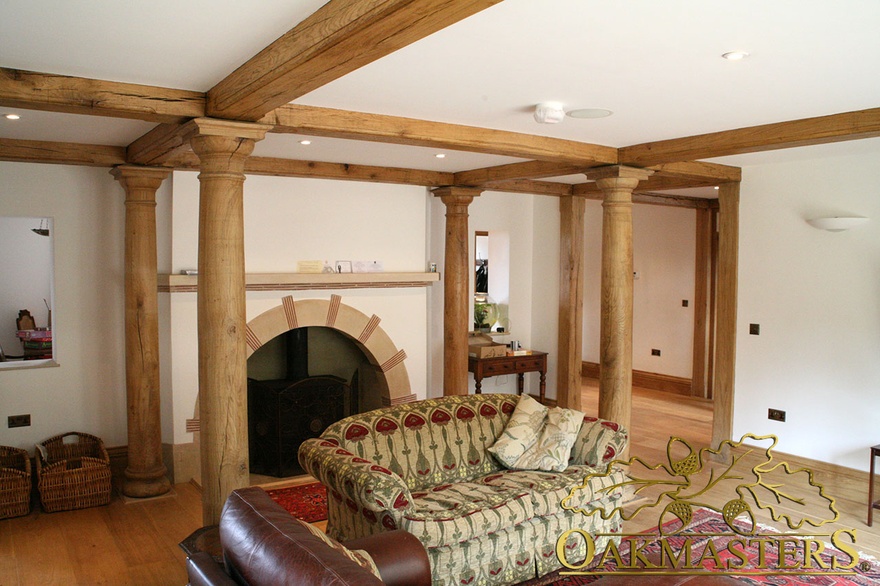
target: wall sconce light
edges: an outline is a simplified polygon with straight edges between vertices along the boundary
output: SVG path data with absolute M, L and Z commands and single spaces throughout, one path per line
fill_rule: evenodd
M 832 232 L 838 232 L 845 231 L 865 223 L 870 219 L 863 217 L 849 217 L 838 216 L 834 217 L 825 217 L 810 219 L 806 221 L 815 228 Z

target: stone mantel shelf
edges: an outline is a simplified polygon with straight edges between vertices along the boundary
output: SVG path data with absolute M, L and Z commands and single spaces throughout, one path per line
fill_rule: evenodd
M 440 280 L 440 274 L 428 272 L 387 272 L 383 273 L 255 273 L 246 275 L 246 291 L 277 291 L 331 289 L 384 288 L 403 288 L 426 287 Z M 197 292 L 198 276 L 174 274 L 158 274 L 158 292 Z

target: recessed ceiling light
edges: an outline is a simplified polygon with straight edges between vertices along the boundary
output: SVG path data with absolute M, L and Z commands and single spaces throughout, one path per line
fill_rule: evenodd
M 727 52 L 721 55 L 723 58 L 730 61 L 736 61 L 741 60 L 749 56 L 749 53 L 744 51 L 733 51 L 731 52 Z
M 311 141 L 309 140 L 302 140 L 298 142 L 302 145 L 310 145 L 311 143 Z
M 6 118 L 10 120 L 18 120 L 20 119 L 20 115 L 12 113 L 8 114 L 6 114 L 5 117 Z
M 442 153 L 439 153 L 435 154 L 435 157 L 439 159 L 442 159 L 446 157 L 446 154 Z
M 569 117 L 581 119 L 591 119 L 609 117 L 613 112 L 607 109 L 595 108 L 585 108 L 583 109 L 578 109 L 572 110 L 567 113 Z

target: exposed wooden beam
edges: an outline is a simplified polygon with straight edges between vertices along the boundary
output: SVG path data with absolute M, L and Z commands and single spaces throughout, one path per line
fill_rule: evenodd
M 486 187 L 485 191 L 489 191 L 532 194 L 539 195 L 546 195 L 559 197 L 572 195 L 572 185 L 563 183 L 525 180 L 513 180 L 509 181 L 496 183 Z
M 278 108 L 262 119 L 261 122 L 276 125 L 272 132 L 301 134 L 396 144 L 450 149 L 581 165 L 585 167 L 617 163 L 617 148 L 528 134 L 399 117 L 291 104 Z
M 245 164 L 245 174 L 250 175 L 263 175 L 289 177 L 301 177 L 346 180 L 436 187 L 450 185 L 453 177 L 452 173 L 447 173 L 414 169 L 345 164 L 263 157 L 250 157 Z M 199 170 L 199 161 L 194 153 L 186 153 L 175 158 L 173 164 L 176 169 Z
M 465 171 L 455 173 L 455 185 L 488 185 L 499 182 L 523 179 L 535 179 L 566 175 L 581 172 L 587 167 L 583 165 L 542 161 L 529 161 L 509 164 Z
M 205 94 L 200 92 L 66 76 L 4 68 L 0 68 L 0 106 L 46 111 L 137 119 L 160 123 L 175 123 L 194 117 L 205 116 Z
M 0 138 L 0 160 L 7 161 L 64 164 L 103 167 L 110 167 L 125 163 L 125 147 L 58 142 L 24 140 Z
M 880 136 L 880 108 L 864 110 L 743 128 L 634 145 L 620 149 L 620 164 L 650 166 L 669 162 L 686 161 L 731 155 L 867 138 Z
M 187 125 L 171 124 L 160 124 L 130 144 L 126 150 L 127 161 L 131 164 L 155 166 L 164 165 L 178 155 L 190 148 L 185 134 L 189 131 Z
M 708 182 L 715 184 L 740 181 L 742 174 L 740 167 L 696 161 L 689 162 L 677 162 L 654 165 L 649 168 L 655 171 L 655 175 L 662 177 L 671 177 Z
M 710 209 L 716 201 L 714 199 L 665 194 L 646 192 L 633 193 L 633 201 L 634 203 L 696 209 Z
M 502 0 L 376 0 L 368 2 L 361 0 L 331 0 L 233 72 L 208 92 L 208 116 L 220 118 L 256 121 L 274 109 L 378 59 L 495 4 Z
M 688 208 L 711 208 L 716 200 L 711 199 L 658 193 L 647 190 L 640 186 L 633 192 L 632 199 L 633 203 L 659 205 Z M 603 200 L 604 196 L 601 190 L 595 183 L 584 183 L 572 186 L 573 195 L 594 200 Z M 641 183 L 650 183 L 653 177 Z

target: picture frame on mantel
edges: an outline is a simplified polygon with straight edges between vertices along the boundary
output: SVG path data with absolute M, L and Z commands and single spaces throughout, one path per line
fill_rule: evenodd
M 341 260 L 337 260 L 335 264 L 336 264 L 336 273 L 352 273 L 352 261 Z

